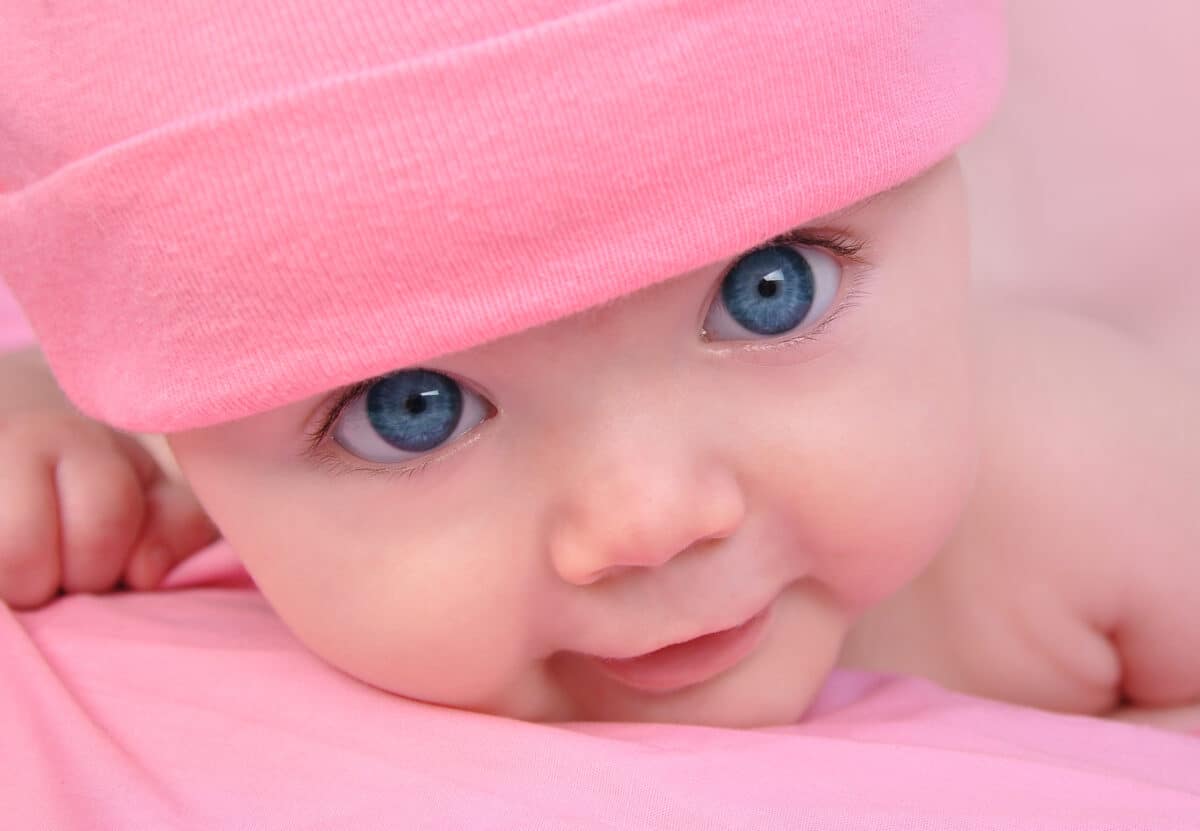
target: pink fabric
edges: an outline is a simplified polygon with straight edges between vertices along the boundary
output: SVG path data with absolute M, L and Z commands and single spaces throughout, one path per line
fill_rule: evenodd
M 175 591 L 134 595 L 72 596 L 35 613 L 0 612 L 0 737 L 0 796 L 6 828 L 91 829 L 520 829 L 907 829 L 911 831 L 1018 831 L 1113 828 L 1166 830 L 1200 828 L 1200 740 L 1144 728 L 1048 714 L 956 696 L 919 681 L 840 673 L 832 679 L 810 720 L 793 726 L 750 731 L 661 725 L 594 724 L 536 725 L 415 704 L 357 683 L 312 657 L 280 624 L 220 544 L 174 575 Z
M 166 432 L 236 418 L 554 319 L 738 252 L 788 228 L 907 179 L 950 153 L 982 123 L 998 98 L 1004 65 L 1001 0 L 544 0 L 516 3 L 475 0 L 245 3 L 241 0 L 58 0 L 5 0 L 0 25 L 0 267 L 23 304 L 63 388 L 85 412 L 124 428 Z

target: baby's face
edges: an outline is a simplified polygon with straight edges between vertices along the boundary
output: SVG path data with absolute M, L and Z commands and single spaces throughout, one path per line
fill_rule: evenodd
M 313 650 L 350 674 L 405 697 L 525 719 L 660 721 L 742 726 L 789 722 L 801 715 L 832 665 L 857 613 L 905 584 L 930 561 L 953 528 L 971 483 L 974 455 L 966 342 L 966 235 L 959 169 L 951 160 L 900 188 L 806 226 L 792 240 L 734 256 L 596 310 L 374 380 L 339 406 L 340 390 L 254 417 L 172 436 L 176 457 L 203 502 L 278 613 Z M 729 629 L 735 631 L 632 660 L 664 647 Z

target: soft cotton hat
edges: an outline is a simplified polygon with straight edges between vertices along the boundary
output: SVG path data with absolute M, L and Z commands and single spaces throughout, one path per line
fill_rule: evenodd
M 897 184 L 946 156 L 984 121 L 999 94 L 1005 61 L 1000 0 L 404 0 L 203 0 L 0 0 L 0 271 L 21 301 L 63 390 L 88 414 L 129 430 L 174 431 L 238 418 L 546 322 L 738 252 L 788 228 Z

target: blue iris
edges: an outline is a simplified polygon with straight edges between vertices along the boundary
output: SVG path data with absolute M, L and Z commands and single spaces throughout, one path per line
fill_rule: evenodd
M 731 317 L 740 325 L 751 332 L 764 335 L 774 335 L 793 329 L 804 320 L 813 304 L 815 284 L 812 268 L 804 256 L 795 249 L 785 246 L 772 246 L 750 252 L 736 263 L 722 282 L 721 291 L 722 300 Z
M 366 412 L 372 428 L 389 444 L 404 451 L 421 452 L 433 449 L 451 437 L 461 418 L 463 409 L 462 391 L 456 382 L 442 374 L 420 369 L 401 371 L 377 381 L 366 391 Z

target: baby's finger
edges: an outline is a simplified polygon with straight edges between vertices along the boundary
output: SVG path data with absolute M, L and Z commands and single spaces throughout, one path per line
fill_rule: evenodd
M 145 490 L 163 478 L 163 470 L 156 459 L 137 437 L 129 434 L 113 430 L 111 437 L 126 455 Z
M 58 513 L 52 462 L 48 459 L 30 459 L 28 464 L 14 465 L 0 469 L 0 600 L 15 608 L 26 608 L 40 605 L 53 597 L 59 585 L 60 566 L 57 554 L 58 536 Z
M 125 571 L 124 580 L 131 588 L 144 590 L 154 588 L 173 567 L 216 539 L 219 533 L 190 490 L 184 483 L 163 479 L 147 493 L 147 515 L 142 535 Z
M 62 587 L 66 592 L 101 592 L 112 588 L 120 578 L 129 554 L 139 536 L 145 511 L 145 500 L 139 478 L 128 459 L 109 445 L 89 445 L 65 454 L 59 462 L 56 475 L 58 494 L 61 535 Z

